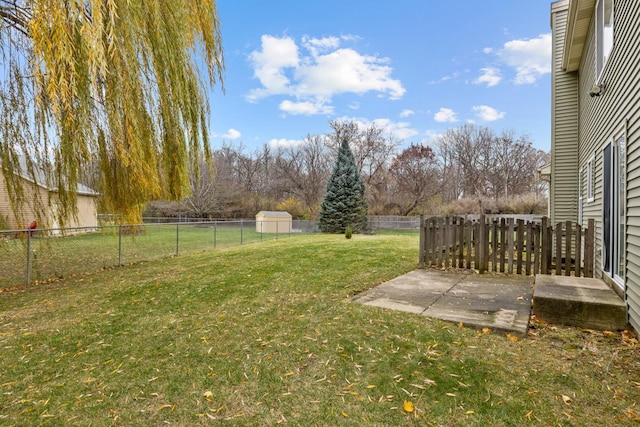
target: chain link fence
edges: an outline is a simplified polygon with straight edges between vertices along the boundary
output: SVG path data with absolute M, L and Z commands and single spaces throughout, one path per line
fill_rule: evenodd
M 267 221 L 243 220 L 194 220 L 181 217 L 178 221 L 165 218 L 145 218 L 145 223 L 137 225 L 108 225 L 93 227 L 26 230 L 0 230 L 0 289 L 43 282 L 118 266 L 207 250 L 289 237 L 318 232 L 316 221 L 293 220 L 290 225 L 271 224 Z M 420 217 L 369 216 L 369 229 L 374 232 L 419 231 Z M 108 222 L 108 217 L 101 220 Z
M 25 284 L 32 284 L 123 265 L 183 254 L 288 237 L 316 232 L 316 222 L 295 220 L 289 225 L 278 228 L 279 224 L 271 225 L 262 220 L 257 226 L 254 220 L 219 221 L 213 220 L 204 222 L 187 222 L 129 225 L 110 225 L 96 227 L 0 231 L 0 289 Z M 261 232 L 267 229 L 272 232 Z

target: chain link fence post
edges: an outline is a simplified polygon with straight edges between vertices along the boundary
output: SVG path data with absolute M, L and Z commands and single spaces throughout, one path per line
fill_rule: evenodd
M 29 230 L 27 233 L 27 247 L 26 268 L 26 285 L 29 286 L 31 282 L 31 233 Z
M 122 266 L 122 227 L 121 223 L 118 227 L 119 234 L 118 237 L 118 265 L 119 267 Z

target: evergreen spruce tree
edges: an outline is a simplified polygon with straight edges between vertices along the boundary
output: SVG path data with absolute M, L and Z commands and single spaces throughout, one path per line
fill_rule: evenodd
M 354 233 L 365 231 L 367 227 L 367 219 L 368 209 L 365 197 L 365 186 L 362 180 L 347 140 L 343 140 L 340 147 L 332 174 L 328 182 L 327 191 L 322 202 L 319 217 L 319 227 L 323 232 L 334 233 L 344 233 L 348 225 Z

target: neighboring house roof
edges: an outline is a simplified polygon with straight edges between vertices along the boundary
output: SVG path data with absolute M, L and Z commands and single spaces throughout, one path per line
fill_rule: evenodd
M 20 170 L 19 175 L 23 178 L 51 192 L 55 192 L 59 189 L 49 186 L 44 170 L 36 166 L 33 170 L 33 174 L 29 173 L 26 160 L 24 157 L 19 157 L 19 166 Z M 76 193 L 80 195 L 95 196 L 100 195 L 96 191 L 82 184 L 78 183 L 77 186 Z
M 551 174 L 552 169 L 551 168 L 551 163 L 548 163 L 544 165 L 537 169 L 538 175 L 542 177 L 543 176 L 550 176 Z
M 565 71 L 569 72 L 578 70 L 584 49 L 588 31 L 595 7 L 596 0 L 568 0 L 569 7 L 562 63 L 562 67 Z M 567 0 L 557 2 L 558 7 L 563 6 L 567 4 Z
M 547 163 L 547 164 L 538 168 L 538 178 L 542 179 L 547 178 L 547 179 L 551 177 L 551 163 Z
M 260 215 L 274 217 L 286 217 L 288 218 L 292 216 L 292 215 L 285 211 L 260 211 L 256 216 Z

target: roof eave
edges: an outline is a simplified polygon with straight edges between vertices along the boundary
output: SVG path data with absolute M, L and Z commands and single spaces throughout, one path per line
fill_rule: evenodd
M 568 11 L 562 62 L 562 66 L 563 70 L 570 72 L 578 70 L 582 57 L 589 28 L 595 7 L 596 0 L 569 0 Z

